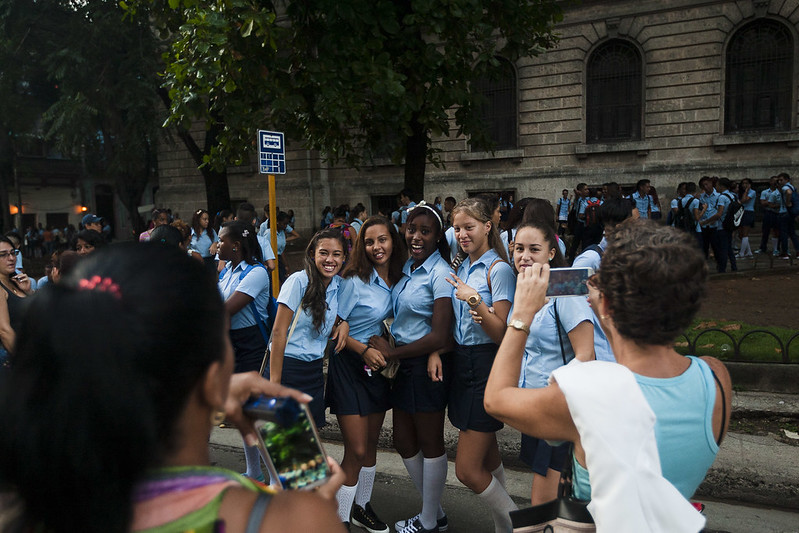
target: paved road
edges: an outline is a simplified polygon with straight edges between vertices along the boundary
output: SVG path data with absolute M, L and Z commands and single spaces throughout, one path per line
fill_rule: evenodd
M 707 528 L 714 531 L 736 533 L 799 533 L 799 512 L 703 500 L 706 505 Z M 397 454 L 387 450 L 379 452 L 378 469 L 373 498 L 373 505 L 383 520 L 393 525 L 394 521 L 412 516 L 420 510 L 420 500 Z M 493 524 L 487 509 L 478 498 L 457 481 L 454 471 L 454 463 L 450 461 L 447 484 L 443 504 L 450 521 L 450 533 L 493 533 Z M 241 441 L 236 431 L 231 429 L 215 429 L 211 439 L 211 456 L 213 464 L 239 471 L 244 471 L 243 454 L 239 447 Z M 529 496 L 530 474 L 522 470 L 508 470 L 508 491 L 520 506 L 525 506 Z M 343 448 L 339 443 L 326 442 L 325 446 L 327 453 L 340 460 L 343 454 Z M 352 531 L 361 531 L 355 527 Z

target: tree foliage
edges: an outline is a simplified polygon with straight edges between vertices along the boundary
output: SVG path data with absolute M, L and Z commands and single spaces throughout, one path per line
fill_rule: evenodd
M 498 55 L 511 60 L 540 53 L 557 42 L 551 27 L 562 15 L 555 0 L 313 0 L 278 2 L 259 0 L 172 0 L 160 10 L 159 23 L 172 42 L 167 58 L 165 86 L 170 90 L 172 122 L 183 123 L 199 117 L 219 128 L 218 143 L 205 162 L 218 167 L 245 158 L 250 151 L 256 128 L 271 125 L 334 161 L 356 166 L 377 156 L 390 154 L 395 162 L 405 161 L 405 185 L 422 194 L 426 161 L 439 163 L 432 138 L 449 135 L 453 118 L 458 134 L 471 135 L 473 143 L 490 147 L 478 114 L 479 98 L 470 91 L 470 80 L 498 74 Z M 132 10 L 156 4 L 155 0 L 130 0 Z
M 9 55 L 10 61 L 27 65 L 27 70 L 3 70 L 12 85 L 28 87 L 42 79 L 47 86 L 55 88 L 48 105 L 22 121 L 31 129 L 34 125 L 43 137 L 53 142 L 64 153 L 83 160 L 87 171 L 93 175 L 113 178 L 118 195 L 129 212 L 134 229 L 140 225 L 137 209 L 146 185 L 155 172 L 156 147 L 165 115 L 157 96 L 161 66 L 156 40 L 144 11 L 137 16 L 125 16 L 125 12 L 116 2 L 104 0 L 85 0 L 70 2 L 55 0 L 0 0 L 5 40 L 3 48 Z

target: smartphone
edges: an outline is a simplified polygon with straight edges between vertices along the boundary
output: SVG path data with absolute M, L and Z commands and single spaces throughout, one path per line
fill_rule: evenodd
M 316 426 L 307 405 L 300 403 L 289 397 L 274 398 L 265 396 L 252 398 L 243 406 L 244 412 L 254 420 L 259 439 L 258 447 L 261 455 L 273 480 L 278 479 L 283 489 L 310 489 L 327 482 L 331 474 Z
M 552 297 L 588 296 L 588 289 L 586 282 L 589 277 L 595 273 L 592 268 L 579 268 L 554 268 L 550 270 L 549 286 L 546 295 Z

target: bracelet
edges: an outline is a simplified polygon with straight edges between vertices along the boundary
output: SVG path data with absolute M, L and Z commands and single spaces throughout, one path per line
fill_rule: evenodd
M 368 344 L 366 344 L 366 346 L 363 350 L 363 351 L 359 354 L 362 358 L 366 352 L 370 348 Z

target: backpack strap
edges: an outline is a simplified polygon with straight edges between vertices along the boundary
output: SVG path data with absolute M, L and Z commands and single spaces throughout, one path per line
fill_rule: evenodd
M 567 365 L 565 350 L 561 333 L 560 329 L 560 323 L 557 303 L 559 299 L 555 298 L 553 303 L 556 326 L 562 359 L 564 365 Z
M 721 396 L 722 404 L 722 417 L 721 428 L 720 432 L 719 437 L 716 441 L 717 445 L 721 446 L 721 441 L 725 430 L 726 412 L 726 399 L 724 390 L 722 385 L 718 377 L 711 367 L 710 371 L 715 381 L 718 386 Z
M 253 315 L 254 320 L 259 329 L 264 340 L 268 344 L 271 337 L 269 332 L 267 332 L 266 327 L 259 313 L 255 304 L 255 298 L 249 303 L 248 307 Z M 248 273 L 254 268 L 259 267 L 266 269 L 264 265 L 260 263 L 257 263 L 250 265 L 240 273 L 239 281 L 243 280 Z
M 261 524 L 266 511 L 273 495 L 263 492 L 258 495 L 250 513 L 246 527 L 245 533 L 257 533 L 261 528 Z

